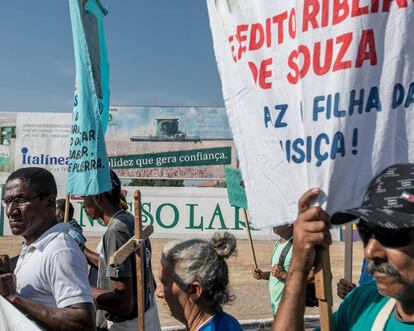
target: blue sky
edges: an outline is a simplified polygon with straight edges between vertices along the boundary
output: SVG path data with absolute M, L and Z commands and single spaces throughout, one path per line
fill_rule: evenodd
M 102 0 L 108 7 L 110 12 L 105 21 L 106 39 L 111 70 L 111 105 L 136 105 L 155 106 L 160 105 L 183 106 L 223 106 L 221 88 L 213 48 L 206 4 L 204 0 L 120 0 L 116 1 Z M 75 70 L 68 4 L 68 0 L 42 0 L 40 1 L 8 1 L 3 4 L 0 13 L 0 111 L 71 112 Z

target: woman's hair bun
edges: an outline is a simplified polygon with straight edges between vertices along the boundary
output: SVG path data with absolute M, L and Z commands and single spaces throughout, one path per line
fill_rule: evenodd
M 235 236 L 228 232 L 216 232 L 211 239 L 209 243 L 212 248 L 213 248 L 218 255 L 224 258 L 227 258 L 236 253 L 237 241 L 235 237 Z

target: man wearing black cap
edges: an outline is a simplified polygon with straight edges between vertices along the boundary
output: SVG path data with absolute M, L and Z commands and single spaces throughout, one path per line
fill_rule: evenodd
M 333 316 L 333 330 L 414 330 L 414 164 L 398 164 L 386 169 L 370 183 L 361 207 L 335 213 L 330 220 L 334 224 L 342 224 L 352 221 L 358 221 L 357 227 L 364 246 L 364 253 L 368 263 L 367 270 L 375 276 L 376 281 L 359 286 L 347 296 Z M 311 189 L 304 194 L 299 202 L 299 212 L 294 228 L 294 250 L 290 269 L 280 307 L 273 324 L 273 330 L 303 330 L 303 325 L 305 280 L 310 269 L 315 263 L 315 246 L 328 246 L 331 242 L 329 230 L 330 224 L 328 215 L 319 207 L 311 207 L 311 203 L 320 193 L 319 189 Z

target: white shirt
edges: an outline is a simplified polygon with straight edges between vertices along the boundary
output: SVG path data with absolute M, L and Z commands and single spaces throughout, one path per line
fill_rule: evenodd
M 87 269 L 88 268 L 86 259 L 77 244 L 68 234 L 69 226 L 63 223 L 58 223 L 46 232 L 29 246 L 23 244 L 22 251 L 16 266 L 15 273 L 17 280 L 17 291 L 22 297 L 36 301 L 50 308 L 61 308 L 80 303 L 93 303 L 92 295 L 88 280 Z

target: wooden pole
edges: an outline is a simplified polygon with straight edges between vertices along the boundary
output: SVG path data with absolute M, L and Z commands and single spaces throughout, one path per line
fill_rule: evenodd
M 346 224 L 345 229 L 345 251 L 344 272 L 344 277 L 346 281 L 352 282 L 352 275 L 353 253 L 353 224 Z
M 320 323 L 320 331 L 332 331 L 332 306 L 333 302 L 332 293 L 332 277 L 330 265 L 329 249 L 327 248 L 319 247 L 316 252 L 315 277 L 315 282 L 316 296 L 319 301 Z
M 246 228 L 249 241 L 252 253 L 254 264 L 255 269 L 258 269 L 256 257 L 255 252 L 251 235 L 251 233 L 248 216 L 246 209 L 243 209 L 246 223 Z
M 69 221 L 69 207 L 70 199 L 70 195 L 66 195 L 65 204 L 64 217 L 64 221 L 65 223 Z
M 141 247 L 135 252 L 136 266 L 137 288 L 137 296 L 138 318 L 138 331 L 145 331 L 145 320 L 144 315 L 145 311 L 144 292 L 145 288 L 144 279 L 144 248 L 141 244 Z M 141 200 L 141 193 L 138 189 L 134 194 L 134 207 L 135 215 L 134 230 L 136 239 L 142 239 L 142 223 Z

